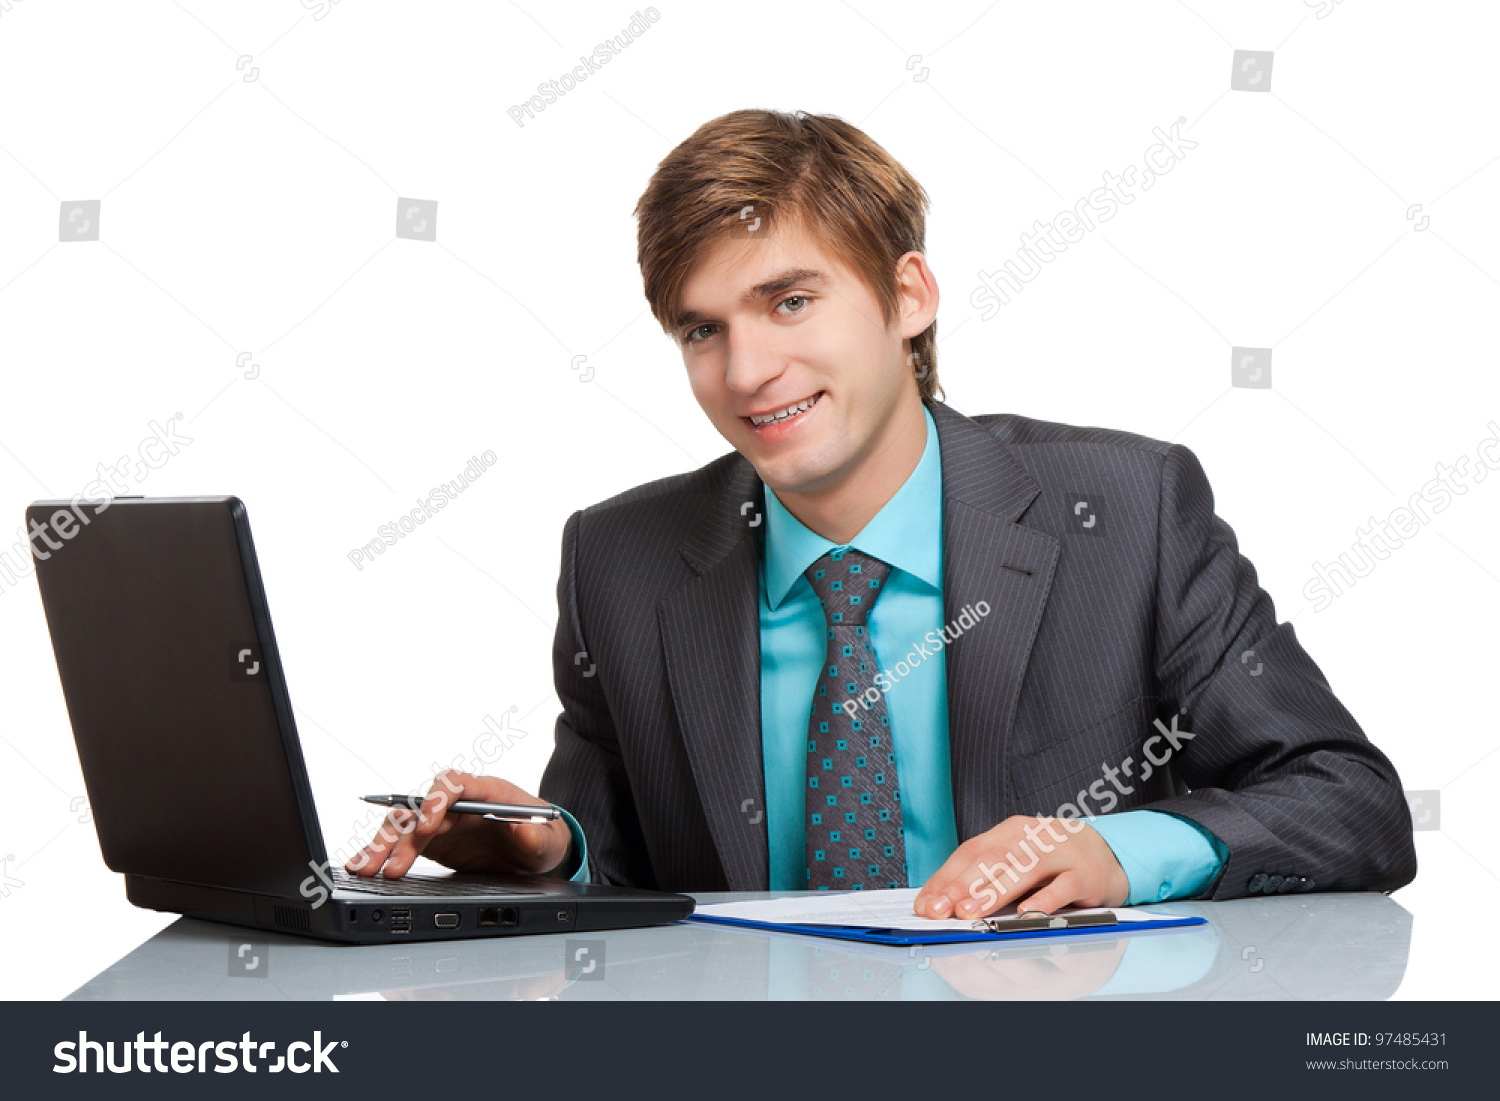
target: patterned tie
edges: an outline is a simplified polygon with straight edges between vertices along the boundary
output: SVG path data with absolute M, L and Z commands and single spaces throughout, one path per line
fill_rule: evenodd
M 809 724 L 806 791 L 806 856 L 808 890 L 898 888 L 907 886 L 906 859 L 892 726 L 883 694 L 876 688 L 875 675 L 880 669 L 866 623 L 890 568 L 883 562 L 851 548 L 830 550 L 804 572 L 822 604 L 827 628 L 824 668 L 813 697 Z

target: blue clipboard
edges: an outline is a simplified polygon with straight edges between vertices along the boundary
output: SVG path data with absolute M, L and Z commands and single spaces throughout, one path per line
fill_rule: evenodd
M 945 930 L 930 933 L 914 929 L 826 924 L 774 923 L 693 913 L 687 920 L 705 923 L 847 940 L 898 947 L 975 942 L 1007 942 L 1066 936 L 1083 936 L 1104 934 L 1119 935 L 1140 931 L 1207 924 L 1206 918 L 1198 916 L 1165 917 L 1146 921 L 1128 921 L 1109 924 L 1073 925 L 1057 928 L 1029 929 L 995 932 Z

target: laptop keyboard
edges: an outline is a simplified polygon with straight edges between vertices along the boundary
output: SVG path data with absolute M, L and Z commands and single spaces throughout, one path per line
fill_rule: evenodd
M 356 876 L 335 865 L 332 872 L 336 890 L 385 897 L 505 897 L 513 895 L 531 895 L 544 893 L 540 891 L 515 890 L 496 883 L 455 882 L 444 878 L 409 876 L 393 879 L 386 879 L 380 876 L 368 877 Z

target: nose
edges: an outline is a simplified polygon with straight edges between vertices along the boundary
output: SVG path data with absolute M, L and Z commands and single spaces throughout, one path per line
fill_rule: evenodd
M 725 368 L 725 384 L 732 391 L 746 395 L 755 394 L 767 383 L 778 377 L 786 368 L 786 357 L 766 335 L 740 325 L 737 332 L 733 328 L 728 334 L 728 350 Z

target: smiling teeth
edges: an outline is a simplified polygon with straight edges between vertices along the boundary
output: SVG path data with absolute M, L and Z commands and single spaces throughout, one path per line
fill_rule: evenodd
M 781 422 L 801 413 L 812 406 L 818 400 L 816 396 L 789 406 L 782 410 L 767 415 L 751 415 L 750 419 L 754 425 L 759 426 Z

